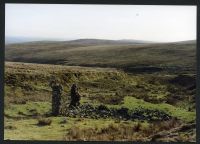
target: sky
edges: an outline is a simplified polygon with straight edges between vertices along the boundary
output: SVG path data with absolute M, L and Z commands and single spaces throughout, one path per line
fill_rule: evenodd
M 158 6 L 136 5 L 95 5 L 49 4 L 6 4 L 5 21 L 5 35 L 9 37 L 21 37 L 30 38 L 32 37 L 37 38 L 61 40 L 78 39 L 86 38 L 105 39 L 111 39 L 115 40 L 122 39 L 144 40 L 162 42 L 171 42 L 189 40 L 196 40 L 196 6 Z

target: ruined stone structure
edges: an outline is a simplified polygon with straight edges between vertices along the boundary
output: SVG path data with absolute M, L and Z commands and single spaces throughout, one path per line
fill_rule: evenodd
M 62 87 L 56 80 L 54 80 L 49 83 L 51 84 L 49 84 L 52 89 L 52 115 L 56 116 L 60 114 L 59 113 L 61 102 L 61 96 L 63 88 Z
M 70 107 L 73 107 L 71 106 L 75 107 L 80 105 L 80 101 L 79 103 L 80 100 L 80 96 L 81 97 L 79 93 L 78 92 L 78 88 L 76 84 L 73 84 L 71 88 L 71 100 Z

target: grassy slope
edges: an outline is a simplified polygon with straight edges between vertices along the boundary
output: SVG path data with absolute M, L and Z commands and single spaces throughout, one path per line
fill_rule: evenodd
M 107 68 L 90 68 L 80 67 L 38 64 L 16 63 L 10 62 L 6 62 L 5 77 L 6 82 L 5 89 L 6 94 L 5 97 L 5 139 L 14 139 L 53 140 L 63 140 L 67 136 L 69 131 L 74 131 L 74 125 L 85 130 L 88 126 L 93 132 L 94 127 L 98 127 L 98 129 L 105 129 L 110 124 L 114 124 L 117 129 L 120 129 L 120 125 L 124 123 L 129 127 L 134 125 L 135 121 L 122 121 L 117 123 L 112 119 L 100 119 L 96 120 L 92 119 L 85 119 L 67 118 L 67 124 L 60 124 L 64 117 L 50 117 L 53 123 L 49 126 L 39 127 L 37 124 L 38 121 L 32 116 L 35 115 L 42 116 L 51 110 L 51 90 L 48 85 L 49 80 L 52 75 L 56 76 L 61 82 L 64 87 L 63 100 L 69 95 L 69 90 L 72 83 L 74 82 L 78 83 L 82 97 L 81 103 L 100 104 L 104 104 L 111 107 L 126 107 L 132 110 L 137 108 L 154 109 L 158 109 L 164 111 L 172 116 L 176 117 L 185 123 L 194 121 L 195 117 L 195 111 L 189 112 L 186 107 L 181 107 L 174 105 L 166 104 L 161 101 L 157 104 L 155 103 L 151 103 L 152 99 L 148 102 L 144 101 L 144 95 L 149 96 L 154 94 L 155 98 L 160 95 L 161 98 L 165 99 L 166 94 L 167 90 L 168 83 L 165 83 L 165 79 L 170 79 L 175 76 L 157 75 L 155 79 L 153 74 L 129 75 L 119 70 Z M 144 129 L 133 135 L 131 139 L 136 140 L 140 138 L 144 140 L 142 136 L 147 131 L 151 131 L 152 128 L 148 122 L 140 122 L 142 129 Z M 113 105 L 113 99 L 118 99 L 117 103 Z M 150 83 L 148 82 L 156 79 L 156 83 Z M 72 134 L 77 136 L 77 132 Z M 22 104 L 27 100 L 26 104 Z M 146 131 L 146 124 L 148 125 Z
M 6 104 L 13 103 L 22 103 L 27 100 L 30 101 L 51 101 L 51 90 L 48 84 L 52 76 L 54 76 L 60 81 L 64 88 L 63 97 L 66 100 L 69 94 L 70 86 L 75 82 L 79 85 L 82 96 L 82 102 L 87 102 L 109 104 L 113 105 L 114 104 L 118 105 L 122 103 L 124 98 L 124 103 L 128 104 L 127 101 L 133 102 L 129 108 L 131 107 L 135 108 L 141 105 L 142 107 L 147 106 L 151 108 L 174 109 L 174 108 L 164 104 L 171 96 L 172 95 L 181 95 L 181 99 L 178 101 L 175 99 L 173 100 L 178 102 L 173 105 L 180 108 L 183 112 L 187 110 L 190 105 L 194 101 L 188 102 L 188 95 L 193 95 L 184 88 L 170 83 L 170 80 L 174 79 L 175 75 L 167 75 L 163 74 L 154 76 L 153 74 L 132 75 L 128 75 L 122 71 L 114 69 L 108 68 L 93 68 L 66 66 L 38 64 L 32 64 L 20 63 L 6 62 L 5 79 L 6 84 L 5 87 L 6 97 L 5 95 Z M 135 99 L 126 99 L 127 96 L 137 98 Z M 145 102 L 136 99 L 146 100 Z M 188 119 L 193 119 L 192 117 L 188 117 Z M 179 109 L 177 109 L 177 113 L 179 113 Z
M 97 127 L 105 127 L 110 123 L 116 123 L 111 119 L 103 120 L 85 119 L 79 120 L 75 118 L 67 118 L 69 123 L 62 125 L 60 123 L 64 117 L 50 117 L 53 121 L 51 126 L 38 127 L 36 118 L 30 116 L 36 113 L 41 117 L 50 110 L 51 94 L 51 90 L 48 85 L 51 76 L 56 76 L 64 87 L 63 99 L 67 99 L 69 95 L 69 90 L 72 83 L 77 82 L 80 88 L 80 92 L 82 96 L 81 103 L 85 103 L 98 104 L 102 103 L 112 107 L 126 107 L 130 109 L 141 108 L 162 110 L 183 121 L 183 123 L 194 122 L 195 118 L 195 110 L 188 111 L 188 108 L 195 103 L 188 101 L 188 96 L 193 95 L 188 92 L 186 88 L 175 85 L 169 82 L 178 75 L 174 74 L 164 74 L 160 73 L 152 74 L 146 74 L 128 75 L 122 71 L 109 68 L 93 68 L 83 67 L 46 65 L 6 62 L 5 77 L 6 82 L 5 89 L 5 127 L 8 126 L 14 127 L 14 129 L 5 128 L 5 139 L 34 139 L 45 140 L 50 139 L 55 140 L 63 140 L 69 129 L 76 125 L 82 129 L 88 126 L 92 128 Z M 186 67 L 194 69 L 195 61 L 195 44 L 191 43 L 167 44 L 127 45 L 84 45 L 76 44 L 56 43 L 49 44 L 49 43 L 29 44 L 9 45 L 6 49 L 6 59 L 8 60 L 44 63 L 62 63 L 68 65 L 78 65 L 99 66 L 128 67 L 141 65 L 152 66 L 163 66 Z M 178 102 L 174 104 L 166 104 L 167 99 L 173 96 L 181 96 L 180 100 L 171 99 Z M 134 136 L 134 140 L 145 133 L 142 130 Z M 128 123 L 127 126 L 134 125 L 132 121 L 124 122 L 121 123 Z M 194 70 L 190 74 L 194 75 Z M 118 100 L 113 103 L 113 99 Z M 152 126 L 148 128 L 152 131 Z M 146 125 L 146 121 L 145 123 L 141 125 Z
M 57 63 L 69 65 L 77 65 L 100 66 L 125 67 L 145 65 L 148 66 L 167 67 L 165 66 L 184 67 L 189 67 L 194 69 L 195 63 L 195 52 L 196 44 L 192 42 L 180 43 L 156 44 L 143 44 L 139 45 L 129 44 L 121 44 L 119 45 L 115 44 L 105 45 L 107 44 L 95 45 L 70 43 L 59 42 L 61 43 L 34 43 L 20 44 L 6 45 L 6 60 L 11 61 L 33 62 L 40 63 Z

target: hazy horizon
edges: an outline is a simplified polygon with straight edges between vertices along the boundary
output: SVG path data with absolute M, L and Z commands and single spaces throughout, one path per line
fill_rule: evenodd
M 192 40 L 196 40 L 196 6 L 164 6 L 118 5 L 86 5 L 56 4 L 6 4 L 5 25 L 6 23 L 5 31 L 6 41 L 9 37 L 29 39 L 36 39 L 31 41 L 49 40 L 62 41 L 80 39 L 97 39 L 120 40 L 125 39 L 158 42 L 174 42 Z
M 21 43 L 32 42 L 49 41 L 49 42 L 53 41 L 51 42 L 55 41 L 59 42 L 60 40 L 60 42 L 65 41 L 82 40 L 92 39 L 96 40 L 94 39 L 99 40 L 111 40 L 115 41 L 126 40 L 124 41 L 129 40 L 135 41 L 139 41 L 143 42 L 141 41 L 152 43 L 167 43 L 169 42 L 164 42 L 152 41 L 148 41 L 140 39 L 141 40 L 135 39 L 104 39 L 88 38 L 82 38 L 78 39 L 80 38 L 75 39 L 77 38 L 71 39 L 58 39 L 54 38 L 56 39 L 50 38 L 49 39 L 47 38 L 31 37 L 12 37 L 6 36 L 5 39 L 5 44 L 10 44 Z M 192 41 L 196 41 L 196 39 L 187 39 L 189 40 L 177 41 L 171 41 L 172 43 L 175 42 Z

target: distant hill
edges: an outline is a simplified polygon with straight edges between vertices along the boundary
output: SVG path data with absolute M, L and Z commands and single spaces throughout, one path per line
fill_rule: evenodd
M 20 37 L 5 37 L 5 44 L 9 44 L 20 43 L 29 42 L 27 41 L 32 41 L 33 39 L 24 38 Z
M 135 40 L 128 39 L 116 40 L 99 39 L 84 39 L 68 40 L 63 41 L 56 39 L 58 40 L 54 39 L 50 39 L 36 38 L 32 38 L 16 37 L 6 37 L 5 39 L 5 43 L 6 45 L 11 44 L 28 43 L 49 43 L 47 42 L 51 43 L 55 42 L 56 44 L 56 42 L 70 44 L 79 44 L 84 45 L 82 44 L 93 45 L 110 44 L 136 44 L 153 43 L 149 41 Z
M 127 39 L 121 40 L 114 40 L 98 39 L 78 39 L 76 40 L 66 41 L 66 43 L 71 44 L 79 44 L 94 45 L 100 45 L 115 44 L 140 44 L 149 43 L 151 42 L 139 40 L 125 40 Z
M 6 36 L 5 39 L 5 43 L 6 45 L 11 44 L 16 44 L 23 43 L 32 42 L 45 41 L 49 41 L 47 42 L 54 41 L 60 41 L 60 39 L 54 39 L 46 38 L 32 37 L 18 37 L 10 36 Z
M 52 41 L 30 42 L 19 44 L 10 44 L 6 45 L 5 53 L 5 57 L 6 61 L 39 63 L 56 64 L 83 66 L 111 67 L 120 68 L 145 67 L 178 67 L 183 68 L 185 67 L 195 69 L 196 59 L 196 45 L 195 41 L 189 41 L 169 43 L 148 43 L 137 41 L 137 42 L 130 40 L 121 40 L 117 41 L 113 40 L 87 39 L 77 39 L 79 40 L 65 41 Z

